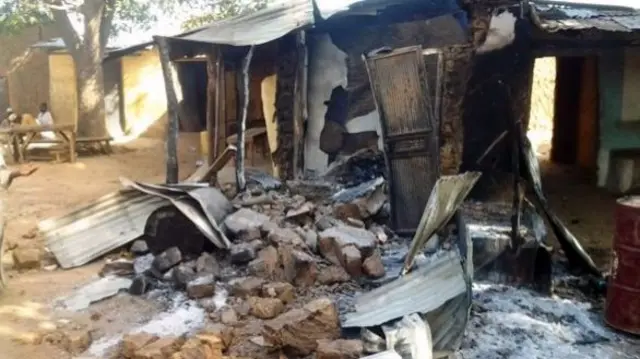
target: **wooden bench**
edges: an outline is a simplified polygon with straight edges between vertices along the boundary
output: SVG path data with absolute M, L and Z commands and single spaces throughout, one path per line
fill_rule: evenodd
M 96 148 L 93 146 L 97 146 L 98 151 L 105 154 L 110 154 L 113 152 L 110 143 L 114 138 L 107 136 L 103 136 L 101 137 L 78 137 L 76 140 L 76 144 L 85 147 Z
M 246 147 L 245 156 L 249 161 L 251 165 L 255 165 L 256 139 L 258 137 L 266 134 L 266 127 L 256 127 L 245 130 L 245 141 Z M 227 137 L 227 145 L 232 145 L 237 147 L 237 134 Z

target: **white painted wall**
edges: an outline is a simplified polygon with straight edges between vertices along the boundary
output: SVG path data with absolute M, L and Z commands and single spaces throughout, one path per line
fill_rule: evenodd
M 333 88 L 339 86 L 347 87 L 347 73 L 346 54 L 333 44 L 328 33 L 310 39 L 309 43 L 311 56 L 309 62 L 309 86 L 308 99 L 309 117 L 307 127 L 307 134 L 305 142 L 305 164 L 307 170 L 320 174 L 327 169 L 327 155 L 319 149 L 320 134 L 324 125 L 324 118 L 326 110 L 324 102 L 329 100 Z M 379 138 L 379 145 L 382 149 L 382 137 L 379 119 L 377 111 L 373 111 L 367 115 L 355 118 L 346 123 L 346 127 L 349 132 L 377 131 Z

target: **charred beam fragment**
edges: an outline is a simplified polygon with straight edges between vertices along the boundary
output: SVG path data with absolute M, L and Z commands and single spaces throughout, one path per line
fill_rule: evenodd
M 294 162 L 293 164 L 294 176 L 297 180 L 303 176 L 304 166 L 304 144 L 305 132 L 304 134 L 305 123 L 308 118 L 307 98 L 308 76 L 308 49 L 306 45 L 306 31 L 299 31 L 296 35 L 297 62 L 294 89 L 294 105 L 293 128 L 293 138 L 294 136 L 293 151 Z
M 254 50 L 254 46 L 251 46 L 245 56 L 243 57 L 240 76 L 237 76 L 237 84 L 239 111 L 239 122 L 237 128 L 237 145 L 236 168 L 236 177 L 237 191 L 239 192 L 244 190 L 246 186 L 245 169 L 245 163 L 244 159 L 245 155 L 245 142 L 246 122 L 248 111 L 250 91 L 249 84 L 249 70 Z
M 155 36 L 153 41 L 158 45 L 163 76 L 165 84 L 168 108 L 167 107 L 168 117 L 168 125 L 167 136 L 165 145 L 166 155 L 166 184 L 177 183 L 179 170 L 177 156 L 177 146 L 179 126 L 179 104 L 175 85 L 173 79 L 176 71 L 170 59 L 170 47 L 169 43 L 165 37 Z

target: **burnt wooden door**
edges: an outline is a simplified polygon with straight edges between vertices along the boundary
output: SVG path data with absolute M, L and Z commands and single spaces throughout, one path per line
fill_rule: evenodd
M 392 225 L 397 233 L 410 236 L 414 234 L 419 223 L 430 193 L 439 176 L 439 153 L 438 136 L 442 81 L 442 51 L 430 49 L 424 50 L 419 45 L 375 54 L 365 55 L 365 59 L 373 94 L 380 118 L 385 146 L 384 150 L 387 163 Z

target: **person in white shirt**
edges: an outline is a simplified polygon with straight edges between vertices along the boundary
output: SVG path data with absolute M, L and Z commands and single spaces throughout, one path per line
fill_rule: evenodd
M 35 121 L 41 126 L 53 126 L 54 122 L 51 114 L 48 110 L 48 106 L 46 102 L 40 105 L 40 111 Z M 56 135 L 52 132 L 44 132 L 41 134 L 43 138 L 54 139 Z

